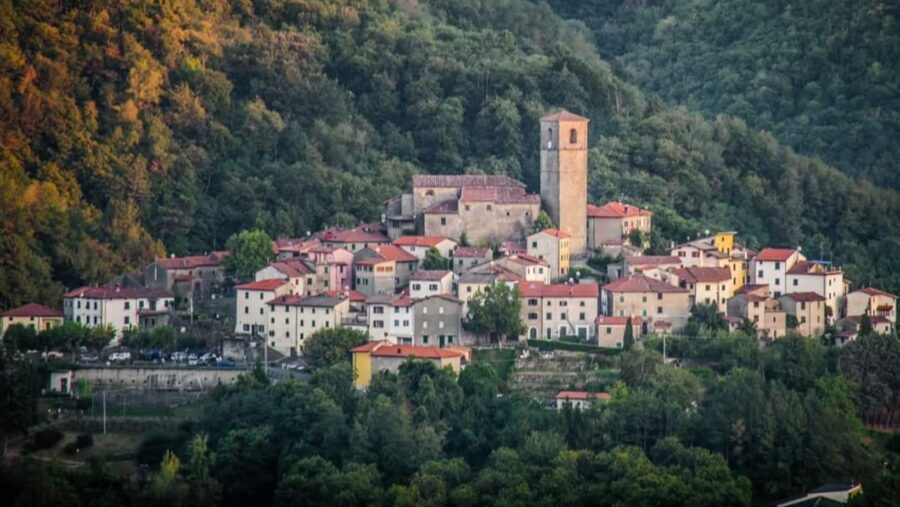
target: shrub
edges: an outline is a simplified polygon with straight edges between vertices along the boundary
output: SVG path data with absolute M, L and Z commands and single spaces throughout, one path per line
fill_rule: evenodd
M 63 448 L 63 452 L 68 455 L 74 455 L 81 449 L 76 441 L 74 441 L 66 444 Z
M 153 467 L 159 466 L 166 451 L 169 450 L 180 455 L 190 435 L 183 433 L 172 434 L 160 433 L 150 435 L 142 441 L 137 451 L 136 461 L 140 464 L 147 465 Z
M 59 441 L 63 439 L 64 435 L 61 431 L 53 428 L 47 428 L 37 432 L 34 436 L 34 450 L 48 449 L 56 445 Z
M 82 434 L 78 435 L 76 441 L 79 447 L 83 449 L 93 446 L 94 440 L 92 434 Z

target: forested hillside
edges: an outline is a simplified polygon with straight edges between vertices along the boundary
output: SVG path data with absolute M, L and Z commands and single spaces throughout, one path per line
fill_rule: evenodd
M 821 254 L 843 264 L 854 283 L 876 283 L 890 290 L 900 290 L 900 200 L 898 194 L 855 181 L 818 161 L 797 156 L 771 138 L 730 119 L 711 119 L 644 98 L 625 73 L 601 60 L 584 25 L 561 20 L 547 4 L 513 0 L 211 2 L 190 0 L 162 2 L 9 2 L 0 2 L 0 308 L 30 300 L 57 303 L 63 287 L 101 282 L 167 251 L 180 254 L 221 248 L 232 233 L 259 226 L 272 235 L 299 235 L 326 225 L 378 219 L 384 200 L 404 187 L 413 172 L 483 172 L 511 174 L 537 190 L 539 116 L 561 106 L 591 118 L 591 197 L 595 200 L 624 197 L 651 207 L 656 213 L 656 249 L 709 228 L 737 229 L 752 246 L 802 244 L 813 257 Z
M 712 117 L 722 113 L 745 119 L 751 127 L 772 132 L 779 141 L 805 154 L 818 156 L 847 173 L 899 189 L 900 127 L 900 9 L 896 2 L 880 0 L 790 0 L 762 2 L 753 0 L 662 0 L 658 1 L 596 0 L 578 1 L 552 0 L 562 16 L 584 21 L 593 31 L 602 57 L 619 62 L 644 90 Z

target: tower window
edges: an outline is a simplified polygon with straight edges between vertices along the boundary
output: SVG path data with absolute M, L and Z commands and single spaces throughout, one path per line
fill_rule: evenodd
M 576 129 L 571 129 L 569 135 L 569 140 L 570 144 L 574 144 L 577 143 L 578 134 Z
M 553 133 L 552 129 L 548 128 L 547 133 L 547 148 L 551 150 L 552 146 Z

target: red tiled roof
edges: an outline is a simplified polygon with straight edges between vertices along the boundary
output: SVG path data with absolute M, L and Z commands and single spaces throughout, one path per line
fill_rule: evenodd
M 324 295 L 300 296 L 302 295 L 287 295 L 279 296 L 265 303 L 269 305 L 286 306 L 304 306 L 327 307 L 333 307 L 339 304 L 343 301 L 347 299 L 344 295 L 332 296 Z
M 538 265 L 547 266 L 550 264 L 548 262 L 542 259 L 522 253 L 517 253 L 501 258 L 509 261 L 524 265 Z
M 764 291 L 768 292 L 769 284 L 746 284 L 741 287 L 735 291 L 735 295 L 749 294 L 749 293 L 766 290 Z
M 396 299 L 390 303 L 390 306 L 395 307 L 406 307 L 411 306 L 416 302 L 407 295 L 404 295 L 397 299 Z
M 391 342 L 384 341 L 378 340 L 380 341 L 370 341 L 363 345 L 350 349 L 350 352 L 371 352 L 383 345 L 389 345 Z
M 35 303 L 29 303 L 22 306 L 8 310 L 4 312 L 0 313 L 0 316 L 7 317 L 63 317 L 63 312 Z
M 566 110 L 562 110 L 555 113 L 549 114 L 541 118 L 541 121 L 548 121 L 552 122 L 561 121 L 590 121 L 589 119 L 570 112 Z
M 235 290 L 260 291 L 273 291 L 288 283 L 282 279 L 266 279 L 268 280 L 255 281 L 235 286 Z
M 652 212 L 633 205 L 624 204 L 620 202 L 610 202 L 601 206 L 597 206 L 589 204 L 587 207 L 587 216 L 590 218 L 623 218 L 641 216 L 652 216 Z
M 797 250 L 790 248 L 764 248 L 756 255 L 755 259 L 756 261 L 771 262 L 786 262 Z
M 330 229 L 318 233 L 318 237 L 321 241 L 339 243 L 389 243 L 390 239 L 384 234 L 383 229 L 380 225 L 367 224 L 363 224 L 350 229 Z
M 619 293 L 636 293 L 647 292 L 662 293 L 666 292 L 671 293 L 685 293 L 690 292 L 686 289 L 671 285 L 661 281 L 641 275 L 633 275 L 629 277 L 616 280 L 604 286 L 603 290 Z
M 449 239 L 441 236 L 403 236 L 396 239 L 392 244 L 399 246 L 413 246 L 434 247 L 443 242 Z
M 347 298 L 352 302 L 365 302 L 367 298 L 364 294 L 354 290 L 332 290 L 325 293 L 328 297 L 343 297 Z
M 432 295 L 413 300 L 413 304 L 435 298 L 443 299 L 450 302 L 457 303 L 462 303 L 459 299 L 450 294 L 436 294 Z
M 418 258 L 397 246 L 388 244 L 386 245 L 380 245 L 373 248 L 378 254 L 386 260 L 398 262 L 418 262 Z
M 435 204 L 424 210 L 423 213 L 428 214 L 458 214 L 458 201 L 455 199 L 450 199 Z
M 484 247 L 458 247 L 452 251 L 451 256 L 455 258 L 486 258 L 490 250 Z
M 501 252 L 514 253 L 524 253 L 527 251 L 525 245 L 514 241 L 505 241 L 500 245 L 499 249 Z
M 568 233 L 560 230 L 556 228 L 548 228 L 538 232 L 539 233 L 547 234 L 554 237 L 561 239 L 569 238 L 572 236 Z
M 731 279 L 730 268 L 698 267 L 687 267 L 683 268 L 677 268 L 672 273 L 688 283 L 715 283 L 723 281 L 727 281 Z
M 157 259 L 157 262 L 168 269 L 192 269 L 200 267 L 213 267 L 220 266 L 222 262 L 222 258 L 216 255 L 203 255 L 199 256 L 191 256 L 181 257 L 163 258 Z
M 788 274 L 797 275 L 826 275 L 838 271 L 835 269 L 829 270 L 826 266 L 820 263 L 809 261 L 802 261 L 796 263 L 788 272 Z
M 144 298 L 148 299 L 163 298 L 173 298 L 173 294 L 166 290 L 140 287 L 84 287 L 68 291 L 63 297 L 70 298 L 107 299 L 133 299 Z
M 826 298 L 814 292 L 796 292 L 786 294 L 782 297 L 790 298 L 795 301 L 802 302 L 808 302 L 825 301 Z
M 655 266 L 671 264 L 681 264 L 681 260 L 679 257 L 671 256 L 664 256 L 642 255 L 640 256 L 626 256 L 624 259 L 629 266 Z
M 529 194 L 525 193 L 524 189 L 519 187 L 481 187 L 467 186 L 462 188 L 459 202 L 467 203 L 476 202 L 485 202 L 503 204 L 540 204 L 540 196 L 536 194 Z
M 410 277 L 410 281 L 437 281 L 441 280 L 451 272 L 446 270 L 427 270 L 421 269 L 413 273 Z
M 518 287 L 522 297 L 550 297 L 563 298 L 567 297 L 578 298 L 595 298 L 599 297 L 599 285 L 595 284 L 544 284 L 540 282 L 519 282 Z
M 273 251 L 278 252 L 294 252 L 301 253 L 306 251 L 319 245 L 318 238 L 278 238 L 273 241 Z
M 870 287 L 860 289 L 860 291 L 868 295 L 873 296 L 884 296 L 894 298 L 898 297 L 895 295 L 879 289 Z
M 437 347 L 402 345 L 384 345 L 373 350 L 371 354 L 376 357 L 410 357 L 426 359 L 442 359 L 464 357 L 464 353 L 454 350 L 450 350 Z
M 315 270 L 308 265 L 306 261 L 298 259 L 296 260 L 292 259 L 289 260 L 271 263 L 269 266 L 275 269 L 289 277 L 297 277 L 303 275 L 315 273 Z
M 413 187 L 438 187 L 451 188 L 474 187 L 525 187 L 524 183 L 518 181 L 505 175 L 413 175 L 412 181 Z
M 560 391 L 555 397 L 556 400 L 570 400 L 585 401 L 590 399 L 603 400 L 607 400 L 611 399 L 610 393 L 604 392 L 592 393 L 584 391 Z
M 595 319 L 595 323 L 599 325 L 624 326 L 627 324 L 628 317 L 620 316 L 606 316 L 600 315 Z M 642 318 L 639 316 L 631 317 L 632 321 L 632 326 L 639 325 L 642 323 Z

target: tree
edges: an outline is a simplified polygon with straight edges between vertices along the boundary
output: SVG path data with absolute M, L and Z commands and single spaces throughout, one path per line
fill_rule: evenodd
M 189 487 L 189 503 L 200 507 L 217 505 L 220 492 L 219 484 L 211 476 L 211 468 L 216 456 L 207 448 L 207 434 L 197 434 L 191 443 L 187 480 Z
M 0 345 L 0 432 L 3 442 L 3 456 L 6 455 L 8 439 L 11 435 L 25 431 L 34 422 L 36 392 L 38 392 L 38 377 L 32 364 L 24 359 L 17 358 L 10 348 Z
M 315 368 L 324 368 L 345 361 L 349 358 L 349 350 L 369 342 L 369 335 L 362 331 L 344 327 L 320 329 L 308 338 L 304 346 L 304 355 L 309 365 Z
M 424 260 L 422 265 L 422 269 L 431 270 L 448 270 L 450 266 L 448 259 L 443 256 L 437 248 L 431 247 L 426 252 Z
M 24 352 L 28 350 L 36 350 L 40 348 L 38 344 L 38 334 L 33 327 L 17 323 L 9 326 L 6 330 L 3 336 L 3 345 L 10 347 L 12 350 L 16 350 Z
M 467 320 L 464 324 L 468 330 L 480 335 L 489 335 L 492 341 L 497 339 L 502 343 L 504 337 L 516 337 L 524 333 L 524 326 L 520 318 L 521 304 L 518 288 L 511 289 L 506 283 L 500 282 L 486 287 L 483 291 L 479 291 L 469 300 Z
M 699 334 L 701 329 L 707 329 L 713 332 L 727 330 L 727 324 L 716 303 L 710 303 L 708 304 L 697 304 L 691 310 L 688 325 L 688 335 L 695 336 Z
M 250 231 L 244 231 L 229 238 L 226 245 L 230 253 L 225 262 L 226 270 L 240 280 L 246 280 L 252 278 L 256 271 L 265 266 L 272 256 L 272 241 L 264 231 L 258 229 Z
M 867 311 L 862 316 L 860 321 L 859 330 L 859 336 L 869 336 L 875 333 L 872 324 L 871 319 Z
M 546 212 L 542 210 L 538 216 L 535 220 L 533 224 L 533 232 L 538 232 L 550 228 L 556 227 L 552 220 Z
M 635 228 L 629 232 L 628 237 L 630 243 L 634 246 L 639 248 L 643 247 L 644 239 L 644 235 L 639 229 Z
M 634 338 L 633 325 L 631 316 L 629 316 L 626 321 L 626 326 L 623 339 L 623 346 L 624 350 L 631 350 L 634 346 Z
M 469 247 L 470 245 L 467 234 L 464 230 L 459 237 L 458 246 L 461 247 Z

